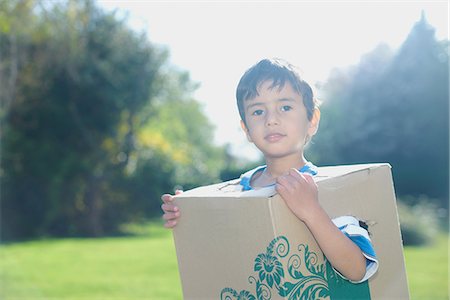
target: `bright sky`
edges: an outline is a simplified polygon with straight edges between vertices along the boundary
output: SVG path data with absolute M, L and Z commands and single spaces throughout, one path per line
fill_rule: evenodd
M 436 30 L 437 40 L 449 39 L 449 1 L 276 1 L 219 1 L 190 1 L 98 0 L 99 4 L 108 9 L 116 8 L 129 13 L 129 25 L 139 31 L 145 30 L 151 42 L 169 47 L 171 63 L 189 72 L 193 80 L 201 84 L 194 97 L 204 105 L 204 111 L 216 127 L 216 144 L 231 143 L 235 153 L 248 158 L 257 158 L 257 150 L 247 142 L 239 126 L 239 117 L 235 101 L 235 88 L 244 71 L 263 57 L 281 57 L 300 67 L 310 82 L 325 82 L 331 69 L 357 64 L 362 55 L 369 52 L 382 42 L 395 49 L 400 46 L 413 26 L 420 18 L 422 9 L 428 21 Z

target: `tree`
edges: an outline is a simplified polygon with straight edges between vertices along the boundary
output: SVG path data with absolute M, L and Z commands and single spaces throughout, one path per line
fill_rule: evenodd
M 320 154 L 316 157 L 321 164 L 336 164 L 374 162 L 389 162 L 393 167 L 394 181 L 399 195 L 418 195 L 423 194 L 439 199 L 439 206 L 448 207 L 448 110 L 448 41 L 436 41 L 433 29 L 422 14 L 421 20 L 416 23 L 401 48 L 394 53 L 383 44 L 361 59 L 360 63 L 348 70 L 336 70 L 330 77 L 324 88 L 326 96 L 323 107 L 323 120 L 319 133 L 309 151 Z
M 116 232 L 120 223 L 151 215 L 160 205 L 155 199 L 164 191 L 170 191 L 174 186 L 176 173 L 181 170 L 173 160 L 174 154 L 165 152 L 163 148 L 144 142 L 158 134 L 157 126 L 168 126 L 176 123 L 193 138 L 188 145 L 186 167 L 210 162 L 204 157 L 217 150 L 210 144 L 212 131 L 195 100 L 181 101 L 172 100 L 175 109 L 182 109 L 198 121 L 198 126 L 190 123 L 182 113 L 176 120 L 160 120 L 171 94 L 183 95 L 188 92 L 186 87 L 192 84 L 186 74 L 168 67 L 167 51 L 150 43 L 146 35 L 133 32 L 113 13 L 107 13 L 96 7 L 93 1 L 39 2 L 31 1 L 1 2 L 0 33 L 0 76 L 7 79 L 1 83 L 1 137 L 2 141 L 1 174 L 1 238 L 22 238 L 46 235 L 66 236 L 70 235 L 97 236 Z M 208 171 L 200 171 L 189 177 L 193 182 L 202 176 L 209 176 Z M 175 144 L 179 141 L 163 134 L 164 143 Z M 191 156 L 198 155 L 197 161 L 189 160 Z M 16 26 L 27 20 L 25 27 Z M 185 78 L 171 83 L 172 78 Z M 166 135 L 168 130 L 158 131 Z

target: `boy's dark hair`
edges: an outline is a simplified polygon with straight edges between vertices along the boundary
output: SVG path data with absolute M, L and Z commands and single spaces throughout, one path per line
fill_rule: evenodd
M 313 115 L 314 110 L 318 107 L 318 101 L 314 96 L 313 91 L 310 85 L 300 77 L 299 73 L 295 66 L 281 59 L 264 59 L 259 62 L 247 70 L 241 78 L 238 84 L 236 92 L 237 105 L 241 119 L 246 124 L 245 118 L 244 101 L 258 96 L 258 89 L 261 84 L 266 81 L 272 81 L 271 89 L 277 87 L 280 89 L 284 87 L 285 83 L 289 82 L 295 91 L 302 97 L 307 113 L 308 120 L 311 120 Z

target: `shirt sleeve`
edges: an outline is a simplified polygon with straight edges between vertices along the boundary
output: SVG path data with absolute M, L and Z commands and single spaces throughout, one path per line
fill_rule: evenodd
M 358 220 L 354 217 L 350 216 L 342 216 L 332 220 L 335 225 L 361 249 L 362 253 L 366 259 L 366 271 L 365 275 L 361 280 L 356 282 L 352 281 L 354 283 L 358 283 L 363 282 L 367 280 L 375 274 L 378 268 L 378 260 L 375 252 L 370 238 L 368 232 L 365 228 L 361 227 Z M 335 270 L 339 275 L 346 279 L 345 277 L 336 270 Z

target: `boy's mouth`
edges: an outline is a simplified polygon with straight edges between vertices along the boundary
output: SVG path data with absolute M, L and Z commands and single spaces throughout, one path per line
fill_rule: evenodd
M 271 143 L 272 143 L 276 142 L 280 140 L 284 137 L 286 136 L 286 135 L 279 133 L 271 133 L 267 135 L 263 138 L 266 140 Z

